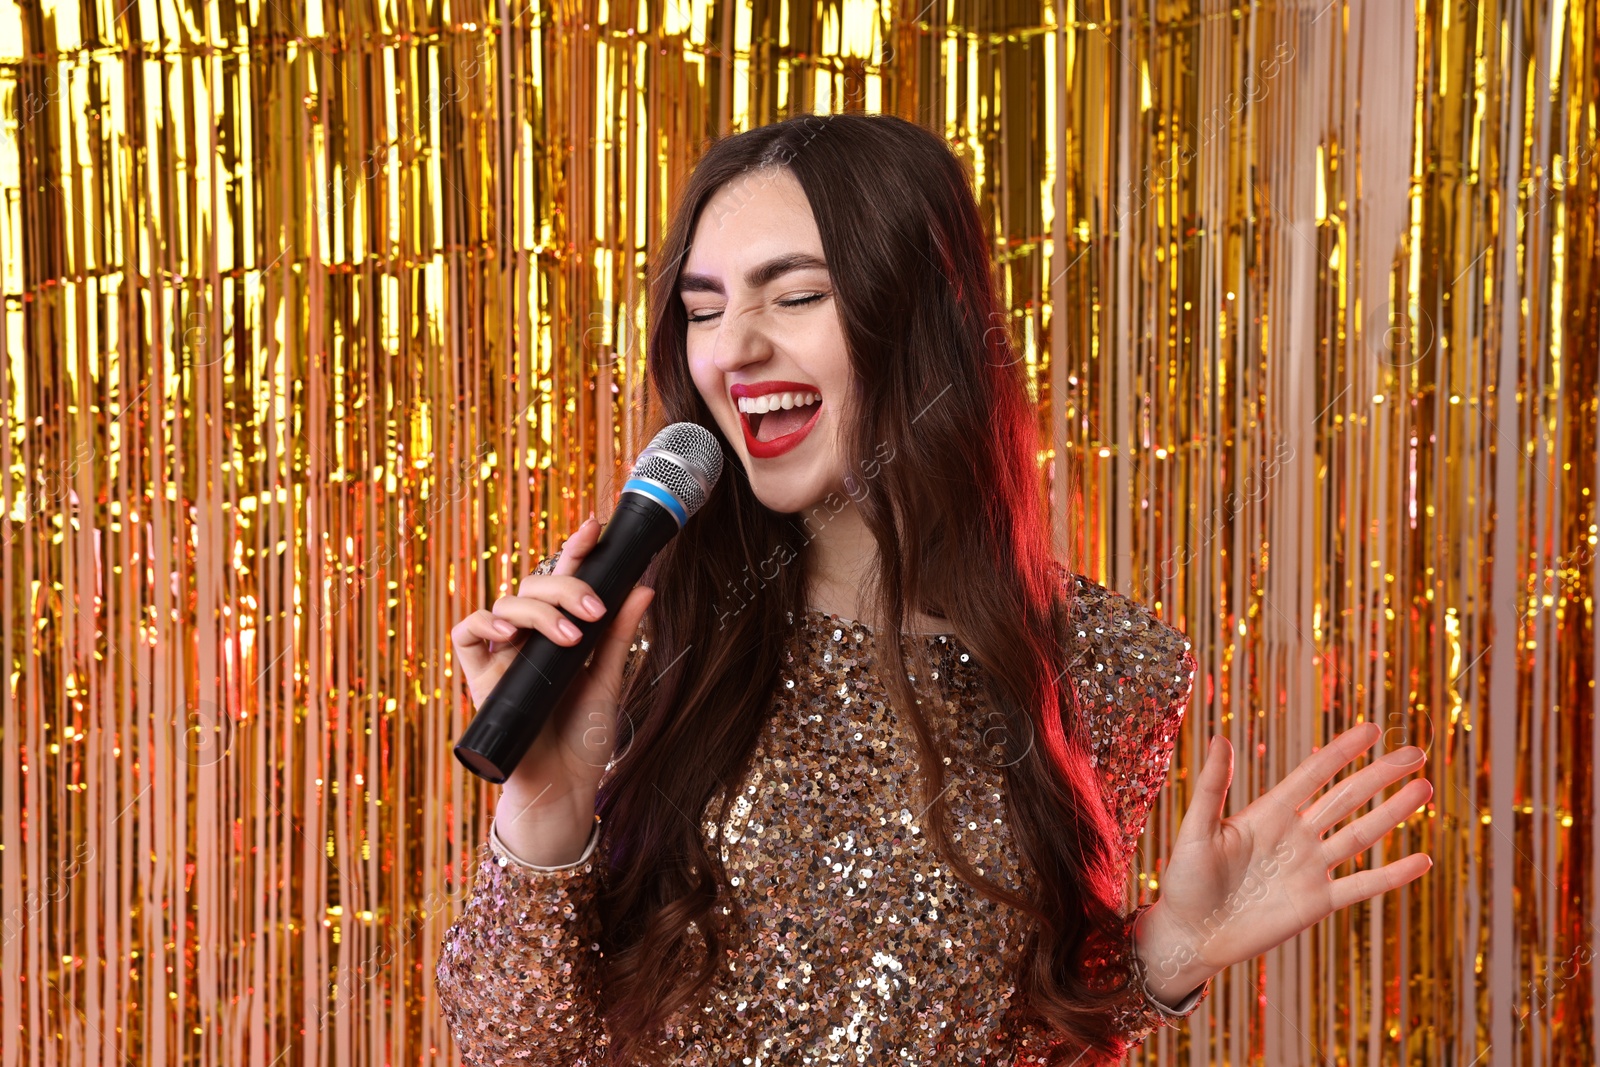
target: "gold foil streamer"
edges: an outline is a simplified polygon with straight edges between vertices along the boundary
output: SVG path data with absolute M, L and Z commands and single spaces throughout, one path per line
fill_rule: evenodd
M 450 664 L 448 626 L 508 590 L 593 507 L 605 512 L 645 425 L 641 272 L 705 140 L 802 110 L 882 109 L 939 130 L 970 165 L 1049 445 L 1041 460 L 1065 559 L 1185 625 L 1202 664 L 1195 700 L 1133 889 L 1151 899 L 1206 738 L 1220 728 L 1235 744 L 1234 811 L 1340 729 L 1367 718 L 1428 749 L 1436 797 L 1369 861 L 1429 849 L 1430 875 L 1229 973 L 1185 1030 L 1157 1034 L 1136 1058 L 1183 1051 L 1198 1062 L 1594 1063 L 1595 584 L 1598 3 L 1167 3 L 791 2 L 396 6 L 138 3 L 0 6 L 0 223 L 5 711 L 0 749 L 0 1062 L 420 1063 L 452 1058 L 431 985 L 438 944 L 466 890 L 494 795 L 449 755 L 470 709 Z

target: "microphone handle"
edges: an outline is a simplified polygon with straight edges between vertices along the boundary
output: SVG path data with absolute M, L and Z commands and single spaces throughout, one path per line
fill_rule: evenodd
M 583 634 L 576 645 L 561 645 L 535 630 L 523 644 L 454 747 L 456 758 L 476 775 L 498 784 L 509 778 L 546 723 L 617 610 L 641 578 L 654 556 L 680 530 L 676 518 L 661 504 L 640 492 L 625 490 L 596 544 L 574 573 L 593 588 L 607 610 L 599 620 L 589 621 L 557 607 Z

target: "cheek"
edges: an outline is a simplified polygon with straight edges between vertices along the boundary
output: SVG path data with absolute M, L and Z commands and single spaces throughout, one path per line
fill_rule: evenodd
M 688 364 L 692 380 L 703 400 L 714 413 L 717 409 L 714 400 L 716 388 L 715 377 L 712 368 L 702 360 L 698 360 L 691 350 L 688 360 Z
M 737 413 L 730 409 L 727 399 L 720 393 L 721 386 L 720 375 L 715 373 L 715 368 L 711 368 L 711 373 L 707 373 L 705 367 L 698 367 L 691 359 L 690 366 L 691 374 L 702 401 L 710 411 L 715 422 L 732 441 L 740 439 L 742 432 L 739 427 Z

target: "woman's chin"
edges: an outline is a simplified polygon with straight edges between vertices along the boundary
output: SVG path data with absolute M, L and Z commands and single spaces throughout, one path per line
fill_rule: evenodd
M 797 485 L 791 480 L 781 481 L 773 475 L 753 474 L 750 478 L 751 490 L 759 502 L 769 510 L 784 514 L 808 513 L 818 507 L 834 510 L 849 501 L 841 485 L 830 488 L 819 481 L 813 484 Z

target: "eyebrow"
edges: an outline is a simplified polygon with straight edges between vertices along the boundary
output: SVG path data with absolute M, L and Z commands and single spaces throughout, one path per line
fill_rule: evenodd
M 751 268 L 745 275 L 746 285 L 752 289 L 763 287 L 779 277 L 793 271 L 808 269 L 828 269 L 825 261 L 811 254 L 798 252 L 781 255 Z M 680 294 L 690 292 L 706 292 L 725 295 L 721 282 L 715 278 L 701 274 L 687 273 L 680 276 L 677 288 Z

